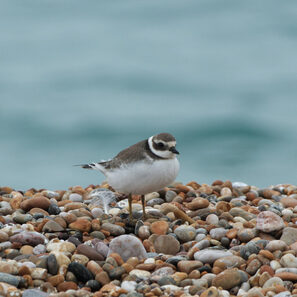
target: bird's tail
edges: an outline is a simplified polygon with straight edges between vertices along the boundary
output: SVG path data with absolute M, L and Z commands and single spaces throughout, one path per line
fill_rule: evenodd
M 101 163 L 90 163 L 88 164 L 81 164 L 75 165 L 73 166 L 78 166 L 83 168 L 86 169 L 90 169 L 99 170 L 103 172 L 104 171 L 104 167 L 101 165 L 99 164 Z
M 72 166 L 76 166 L 86 169 L 92 169 L 96 166 L 95 165 L 94 163 L 89 163 L 91 164 L 77 164 Z

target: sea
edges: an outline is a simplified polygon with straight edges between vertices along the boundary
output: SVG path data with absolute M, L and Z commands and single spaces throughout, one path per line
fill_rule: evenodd
M 105 177 L 99 172 L 81 169 L 72 165 L 109 159 L 128 146 L 160 132 L 170 132 L 176 137 L 181 167 L 177 180 L 186 183 L 192 181 L 209 184 L 218 179 L 244 182 L 262 188 L 283 183 L 297 184 L 297 0 L 255 0 L 246 1 L 232 0 L 148 0 L 116 0 L 112 1 L 92 0 L 9 0 L 0 2 L 0 186 L 10 186 L 17 190 L 25 190 L 30 188 L 58 190 L 77 185 L 101 184 Z

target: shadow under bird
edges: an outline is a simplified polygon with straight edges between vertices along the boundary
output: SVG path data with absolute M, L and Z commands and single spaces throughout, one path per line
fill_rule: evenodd
M 130 219 L 132 219 L 132 195 L 141 195 L 143 214 L 145 220 L 145 199 L 144 195 L 156 191 L 160 190 L 173 182 L 178 174 L 179 168 L 179 162 L 175 155 L 180 154 L 176 149 L 176 139 L 170 133 L 161 133 L 139 142 L 123 150 L 111 160 L 79 165 L 83 168 L 99 170 L 106 176 L 108 184 L 118 192 L 128 195 L 129 209 Z

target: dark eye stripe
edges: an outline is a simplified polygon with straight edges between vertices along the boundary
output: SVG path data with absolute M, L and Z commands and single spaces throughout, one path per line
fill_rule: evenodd
M 167 148 L 167 147 L 164 143 L 160 142 L 157 143 L 153 142 L 153 145 L 154 149 L 161 151 L 165 151 Z

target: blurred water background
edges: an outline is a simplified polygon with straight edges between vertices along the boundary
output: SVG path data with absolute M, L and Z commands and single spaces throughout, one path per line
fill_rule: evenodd
M 216 179 L 241 181 L 263 187 L 280 183 L 297 183 L 297 82 L 297 1 L 258 0 L 242 1 L 199 0 L 179 1 L 174 0 L 150 1 L 129 0 L 123 1 L 27 0 L 23 1 L 1 1 L 0 8 L 0 184 L 24 190 L 30 188 L 65 189 L 70 186 L 97 184 L 105 179 L 99 172 L 84 170 L 71 165 L 113 157 L 119 150 L 159 132 L 170 132 L 176 136 L 180 153 L 181 168 L 178 180 L 185 182 L 194 180 L 200 183 L 210 183 Z

